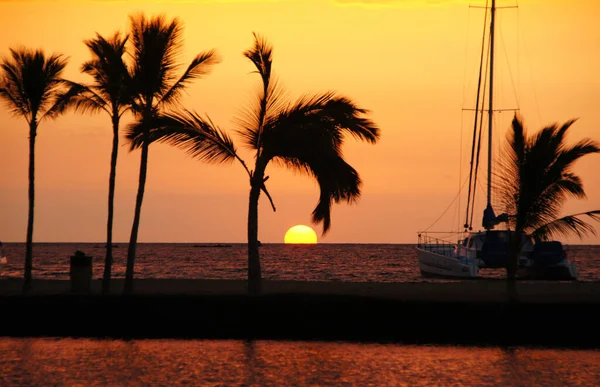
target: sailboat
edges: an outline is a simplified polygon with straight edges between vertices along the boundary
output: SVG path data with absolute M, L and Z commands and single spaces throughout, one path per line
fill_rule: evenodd
M 487 53 L 482 47 L 475 112 L 473 146 L 478 124 L 482 126 L 483 120 L 485 95 L 481 96 L 481 83 L 483 71 L 484 55 L 487 55 L 487 72 L 489 76 L 487 87 L 488 116 L 487 135 L 487 202 L 483 213 L 482 226 L 485 230 L 473 232 L 472 221 L 472 201 L 475 197 L 471 195 L 474 159 L 480 153 L 471 151 L 471 170 L 469 180 L 469 194 L 466 207 L 467 211 L 464 227 L 466 236 L 449 241 L 433 237 L 426 232 L 419 232 L 417 248 L 418 263 L 422 275 L 426 277 L 467 278 L 478 278 L 482 268 L 505 268 L 509 258 L 509 248 L 514 238 L 521 238 L 518 267 L 522 276 L 529 278 L 573 280 L 577 278 L 577 270 L 575 264 L 568 261 L 562 245 L 559 241 L 546 242 L 536 241 L 524 233 L 518 236 L 508 228 L 508 215 L 504 213 L 497 216 L 492 205 L 492 142 L 494 105 L 493 101 L 494 81 L 494 57 L 496 10 L 496 0 L 492 0 L 490 9 L 489 42 Z M 502 224 L 506 225 L 506 229 L 495 229 Z M 488 32 L 484 27 L 483 40 Z

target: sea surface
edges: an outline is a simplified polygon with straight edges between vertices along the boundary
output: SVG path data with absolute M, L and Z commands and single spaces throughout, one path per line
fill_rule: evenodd
M 276 280 L 371 282 L 424 282 L 441 281 L 422 278 L 419 272 L 415 244 L 326 244 L 304 245 L 264 244 L 260 248 L 263 278 Z M 247 275 L 247 245 L 243 243 L 230 244 L 176 243 L 139 243 L 137 249 L 135 268 L 135 278 L 235 279 L 245 279 Z M 102 278 L 105 250 L 104 243 L 35 243 L 33 253 L 33 277 L 40 279 L 69 279 L 69 257 L 79 250 L 93 257 L 93 278 Z M 571 245 L 566 247 L 569 259 L 576 263 L 581 281 L 600 281 L 600 245 Z M 22 278 L 25 249 L 25 243 L 6 243 L 4 250 L 8 258 L 8 264 L 0 269 L 0 278 Z M 112 275 L 116 278 L 124 277 L 126 263 L 127 243 L 118 243 L 113 250 L 114 262 Z M 481 269 L 481 276 L 489 278 L 505 278 L 505 269 Z
M 600 351 L 562 349 L 437 346 L 420 346 L 392 344 L 218 340 L 103 340 L 59 338 L 0 338 L 0 386 L 172 386 L 179 385 L 202 386 L 596 386 L 600 385 Z

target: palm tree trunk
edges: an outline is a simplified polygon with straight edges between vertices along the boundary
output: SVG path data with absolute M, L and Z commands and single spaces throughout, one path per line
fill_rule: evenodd
M 119 138 L 118 137 L 119 119 L 118 112 L 117 115 L 113 115 L 112 124 L 113 122 L 113 141 L 111 155 L 111 159 L 109 181 L 108 204 L 107 235 L 106 253 L 102 286 L 102 291 L 106 294 L 110 292 L 110 284 L 113 258 L 112 253 L 112 240 L 113 228 L 114 206 L 114 198 L 116 175 L 116 166 L 117 162 Z
M 251 180 L 251 188 L 249 198 L 248 223 L 248 290 L 249 294 L 258 294 L 261 290 L 261 269 L 258 245 L 258 203 L 260 195 L 260 189 L 262 182 L 262 177 L 263 173 L 256 173 Z
M 24 279 L 23 292 L 27 292 L 31 288 L 32 274 L 32 252 L 34 216 L 35 183 L 35 139 L 37 132 L 37 123 L 34 117 L 30 124 L 29 147 L 29 191 L 28 193 L 29 199 L 28 218 L 26 244 L 26 253 L 24 269 Z
M 140 166 L 139 182 L 136 203 L 134 219 L 129 243 L 128 250 L 127 262 L 124 292 L 130 294 L 133 290 L 134 262 L 135 258 L 138 233 L 141 212 L 141 208 L 144 194 L 146 178 L 149 147 L 148 141 L 144 141 L 142 148 Z
M 513 303 L 518 302 L 518 296 L 516 288 L 516 275 L 518 267 L 519 257 L 521 248 L 520 237 L 522 232 L 516 229 L 514 240 L 511 240 L 510 245 L 509 257 L 508 258 L 506 270 L 507 270 L 507 291 L 509 302 Z

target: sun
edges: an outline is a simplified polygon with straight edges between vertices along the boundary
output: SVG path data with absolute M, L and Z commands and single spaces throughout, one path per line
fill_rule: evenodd
M 284 244 L 317 244 L 317 236 L 315 232 L 311 227 L 303 225 L 295 225 L 289 229 L 286 233 L 284 237 Z

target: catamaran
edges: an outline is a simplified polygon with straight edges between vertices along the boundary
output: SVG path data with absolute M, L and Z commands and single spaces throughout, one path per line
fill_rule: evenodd
M 482 231 L 473 232 L 472 221 L 472 204 L 475 196 L 471 194 L 473 167 L 469 178 L 469 192 L 467 202 L 467 212 L 463 236 L 454 240 L 449 241 L 434 237 L 429 233 L 421 231 L 418 235 L 417 253 L 419 267 L 422 275 L 428 277 L 465 278 L 479 278 L 480 269 L 489 268 L 503 268 L 507 265 L 511 240 L 520 236 L 522 248 L 519 253 L 519 272 L 522 277 L 548 279 L 577 279 L 577 270 L 575 264 L 568 261 L 562 245 L 559 241 L 542 242 L 534 240 L 526 234 L 518 236 L 507 228 L 500 230 L 494 228 L 501 224 L 508 224 L 508 217 L 505 213 L 496 216 L 492 204 L 492 139 L 494 106 L 493 102 L 494 80 L 494 55 L 496 12 L 496 0 L 491 0 L 491 7 L 486 7 L 490 16 L 488 50 L 483 50 L 488 26 L 484 25 L 484 30 L 479 70 L 479 81 L 476 101 L 473 146 L 475 145 L 475 135 L 478 126 L 483 124 L 482 117 L 486 112 L 488 116 L 487 129 L 487 203 L 483 212 Z M 485 100 L 485 89 L 481 93 L 481 81 L 484 69 L 489 77 L 487 86 L 488 98 L 488 110 L 484 110 Z M 479 157 L 471 150 L 471 166 L 474 166 L 474 157 Z M 484 55 L 487 55 L 487 69 L 483 68 Z

